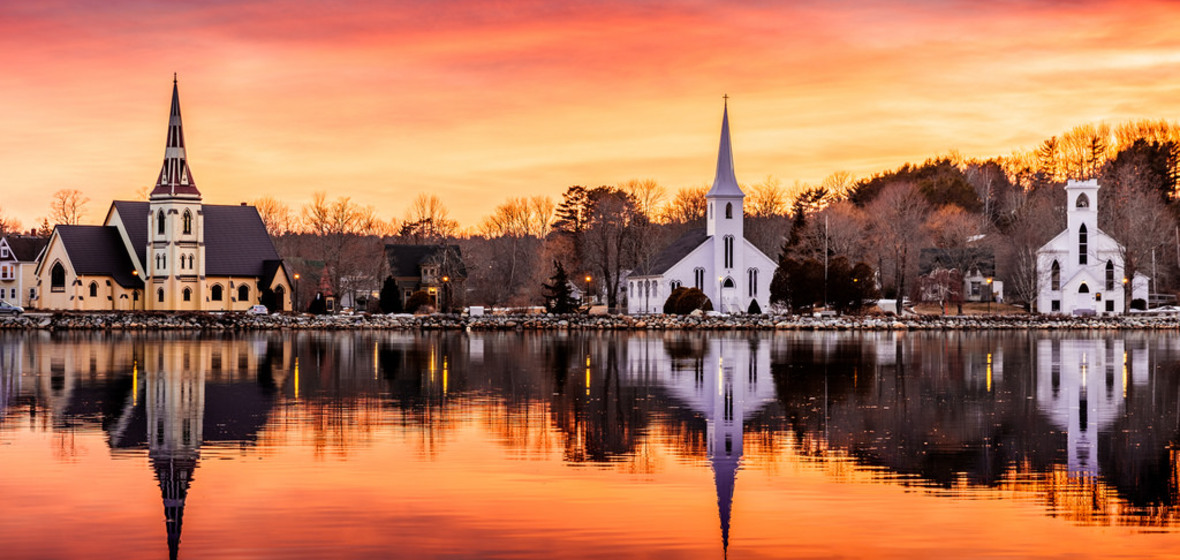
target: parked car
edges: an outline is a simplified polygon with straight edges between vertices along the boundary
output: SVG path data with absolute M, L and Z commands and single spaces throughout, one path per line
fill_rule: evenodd
M 24 309 L 19 306 L 13 305 L 7 302 L 0 301 L 0 314 L 4 314 L 16 316 L 24 313 Z
M 264 305 L 254 305 L 247 310 L 247 314 L 260 315 L 265 315 L 269 314 L 268 308 Z

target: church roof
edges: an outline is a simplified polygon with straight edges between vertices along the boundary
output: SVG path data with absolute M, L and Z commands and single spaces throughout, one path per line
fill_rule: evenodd
M 207 276 L 244 276 L 267 277 L 267 261 L 278 261 L 280 258 L 257 211 L 253 206 L 205 204 L 201 206 L 204 220 L 205 260 L 205 271 Z M 127 231 L 128 238 L 138 255 L 141 263 L 146 263 L 147 244 L 150 203 L 137 201 L 114 201 L 115 206 Z
M 390 275 L 396 277 L 416 277 L 421 276 L 420 266 L 432 260 L 437 261 L 433 264 L 442 264 L 442 258 L 449 250 L 458 260 L 458 269 L 450 272 L 462 277 L 467 276 L 460 249 L 457 245 L 416 245 L 386 244 L 385 253 L 390 266 Z
M 723 120 L 716 172 L 712 187 L 706 195 L 707 197 L 722 196 L 745 197 L 737 182 L 734 167 L 728 119 L 727 101 L 723 114 Z
M 686 257 L 694 250 L 706 241 L 708 237 L 706 228 L 696 228 L 687 232 L 667 247 L 653 257 L 645 264 L 636 269 L 633 276 L 650 276 L 663 274 Z
M 43 237 L 24 235 L 9 235 L 5 239 L 16 260 L 22 262 L 30 262 L 35 261 L 37 257 L 44 248 L 49 243 L 49 238 Z
M 177 83 L 174 76 L 174 84 L 173 88 L 165 156 L 161 171 L 156 184 L 150 194 L 150 198 L 167 198 L 177 196 L 189 198 L 200 198 L 200 193 L 195 184 L 187 161 L 181 117 Z
M 74 225 L 58 225 L 55 230 L 65 249 L 75 272 L 80 275 L 101 275 L 110 276 L 123 288 L 143 288 L 142 279 L 133 274 L 134 266 L 126 250 L 117 228 L 112 226 Z

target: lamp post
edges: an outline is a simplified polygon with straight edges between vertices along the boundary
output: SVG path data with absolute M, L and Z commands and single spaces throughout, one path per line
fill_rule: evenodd
M 993 278 L 989 277 L 987 278 L 988 294 L 988 299 L 987 312 L 990 316 L 990 311 L 992 300 L 994 299 L 993 290 Z
M 1124 312 L 1130 309 L 1130 305 L 1131 301 L 1128 294 L 1127 290 L 1128 278 L 1124 277 L 1122 280 L 1123 287 L 1124 303 Z M 1150 301 L 1150 294 L 1148 298 Z
M 590 275 L 586 275 L 585 278 L 586 287 L 586 291 L 585 298 L 588 305 L 592 303 L 590 292 L 590 285 L 592 278 Z
M 449 312 L 449 281 L 450 279 L 448 275 L 444 275 L 441 279 L 443 284 L 442 285 L 443 294 L 442 295 L 443 299 L 442 310 L 445 314 Z
M 293 302 L 294 310 L 297 314 L 300 310 L 299 307 L 299 284 L 300 274 L 295 272 L 294 277 L 294 289 Z

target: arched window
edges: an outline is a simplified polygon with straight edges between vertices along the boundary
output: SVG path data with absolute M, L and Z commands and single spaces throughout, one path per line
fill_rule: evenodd
M 1077 197 L 1076 202 L 1076 208 L 1089 208 L 1089 201 L 1088 197 L 1084 192 Z
M 1105 271 L 1106 275 L 1105 289 L 1108 291 L 1113 291 L 1115 288 L 1115 271 L 1114 267 L 1113 262 L 1108 260 Z
M 726 277 L 722 285 L 723 288 L 735 288 L 735 284 L 731 277 Z
M 192 291 L 190 288 L 185 288 L 183 291 L 183 301 L 187 302 L 191 301 Z
M 190 210 L 185 210 L 183 217 L 183 234 L 192 234 L 192 216 Z
M 1086 265 L 1088 262 L 1088 257 L 1087 253 L 1088 249 L 1088 235 L 1086 226 L 1084 224 L 1080 227 L 1078 236 L 1079 258 L 1078 265 Z
M 681 281 L 674 280 L 670 282 L 670 290 L 674 290 L 681 287 L 682 285 Z
M 757 296 L 758 269 L 754 268 L 748 270 L 748 294 L 751 298 Z
M 1055 291 L 1060 290 L 1060 265 L 1055 259 L 1052 263 L 1050 272 L 1051 278 L 1051 290 Z
M 159 303 L 163 303 L 164 301 L 164 291 L 162 288 L 157 290 L 157 299 Z
M 60 292 L 58 291 L 65 291 L 66 277 L 65 269 L 60 262 L 55 262 L 51 269 L 51 291 Z
M 1081 294 L 1086 294 L 1090 293 L 1090 291 L 1087 284 L 1083 283 L 1079 286 L 1078 293 Z
M 733 219 L 733 207 L 732 203 L 727 202 L 725 209 L 725 219 Z
M 249 301 L 249 287 L 244 284 L 238 287 L 238 294 L 237 301 Z
M 724 246 L 724 268 L 732 268 L 733 266 L 734 237 L 732 235 L 728 235 L 723 238 Z
M 223 289 L 220 284 L 216 284 L 211 287 L 210 292 L 210 299 L 213 301 L 223 301 Z
M 704 286 L 704 269 L 700 267 L 694 269 L 694 286 L 695 288 L 703 290 Z
M 165 235 L 165 215 L 162 209 L 157 213 L 157 235 L 161 236 Z
M 92 281 L 89 286 L 89 297 L 98 297 L 98 286 L 97 282 Z

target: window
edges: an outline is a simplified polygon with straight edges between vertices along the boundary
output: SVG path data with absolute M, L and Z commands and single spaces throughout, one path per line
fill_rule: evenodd
M 183 301 L 187 302 L 191 301 L 192 291 L 190 288 L 185 288 L 183 291 Z
M 748 270 L 748 294 L 751 298 L 757 296 L 758 269 L 754 268 Z
M 136 302 L 139 300 L 139 293 L 136 289 L 136 291 L 133 291 L 133 301 L 137 301 Z
M 89 286 L 89 297 L 98 297 L 98 286 L 97 282 L 91 282 Z
M 733 268 L 733 262 L 734 238 L 732 235 L 728 235 L 723 238 L 724 246 L 724 268 Z
M 1086 226 L 1084 224 L 1080 227 L 1078 236 L 1079 258 L 1078 265 L 1086 265 L 1088 262 L 1087 256 L 1088 246 L 1088 235 Z
M 670 289 L 673 290 L 680 288 L 682 284 L 679 280 L 674 280 L 670 282 Z
M 725 219 L 733 219 L 733 207 L 732 203 L 727 202 L 725 209 Z
M 9 247 L 6 245 L 2 245 L 0 248 L 0 258 L 6 258 L 4 259 L 10 258 L 11 255 Z
M 157 214 L 156 222 L 157 220 L 157 235 L 161 236 L 165 235 L 165 215 L 162 209 Z
M 1114 267 L 1113 262 L 1108 260 L 1106 267 L 1105 289 L 1108 291 L 1113 291 L 1115 288 L 1115 271 Z
M 1105 310 L 1108 312 L 1113 312 L 1115 311 L 1114 306 L 1114 300 L 1112 300 L 1108 299 L 1105 303 Z
M 734 288 L 735 284 L 732 278 L 728 277 L 724 280 L 722 287 L 725 288 Z
M 222 285 L 216 284 L 211 287 L 210 292 L 210 299 L 213 301 L 223 301 L 223 290 Z
M 249 286 L 243 284 L 243 285 L 239 286 L 238 290 L 238 294 L 237 301 L 249 301 Z
M 10 280 L 15 278 L 14 270 L 14 266 L 9 264 L 0 265 L 0 279 Z
M 1076 208 L 1089 208 L 1089 201 L 1088 197 L 1085 193 L 1081 193 L 1076 200 Z
M 695 288 L 703 290 L 704 286 L 704 269 L 699 267 L 694 270 L 694 286 Z
M 192 216 L 190 210 L 185 210 L 183 217 L 183 234 L 192 234 Z
M 162 288 L 157 290 L 157 299 L 159 303 L 163 303 L 164 301 L 164 292 Z
M 1051 311 L 1054 312 L 1060 312 L 1061 307 L 1060 304 L 1060 300 L 1052 300 L 1051 303 Z
M 1087 284 L 1086 283 L 1082 283 L 1079 287 L 1078 292 L 1080 294 L 1086 293 L 1090 293 L 1090 291 Z
M 1052 264 L 1050 273 L 1051 277 L 1051 290 L 1055 291 L 1060 290 L 1060 266 L 1058 261 L 1054 260 Z
M 64 292 L 66 280 L 64 267 L 62 266 L 60 262 L 56 262 L 51 269 L 51 291 L 56 292 Z

